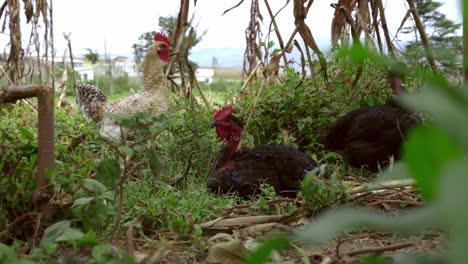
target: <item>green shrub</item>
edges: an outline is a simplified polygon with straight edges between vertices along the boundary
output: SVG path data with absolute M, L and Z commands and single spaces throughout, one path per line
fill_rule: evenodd
M 247 95 L 236 104 L 245 123 L 248 121 L 246 132 L 253 138 L 253 145 L 268 144 L 286 144 L 295 146 L 310 155 L 317 153 L 322 149 L 318 141 L 322 133 L 327 129 L 329 125 L 342 115 L 351 110 L 365 105 L 382 104 L 392 94 L 386 81 L 384 73 L 370 70 L 373 66 L 370 62 L 365 67 L 370 75 L 361 78 L 357 86 L 352 88 L 350 82 L 354 77 L 350 70 L 343 70 L 339 72 L 341 79 L 331 81 L 328 86 L 320 79 L 301 79 L 300 75 L 290 68 L 286 69 L 286 76 L 275 84 L 264 87 L 257 102 L 256 97 L 259 87 L 257 86 L 254 91 L 254 96 Z M 253 114 L 249 120 L 251 110 Z

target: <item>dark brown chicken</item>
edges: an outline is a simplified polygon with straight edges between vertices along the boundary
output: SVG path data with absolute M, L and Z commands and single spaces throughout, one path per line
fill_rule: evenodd
M 242 129 L 242 124 L 236 117 L 232 115 L 234 109 L 230 106 L 226 106 L 217 112 L 212 123 L 216 128 L 217 135 L 226 141 L 219 153 L 213 174 L 209 177 L 207 185 L 214 192 L 224 193 L 235 192 L 244 197 L 260 193 L 260 183 L 266 182 L 273 186 L 278 195 L 290 197 L 295 197 L 300 188 L 300 184 L 307 172 L 312 170 L 317 167 L 315 163 L 303 153 L 291 147 L 283 145 L 265 145 L 250 149 L 243 149 L 237 150 L 241 135 Z
M 390 99 L 385 105 L 363 107 L 352 111 L 340 118 L 333 124 L 322 138 L 322 142 L 328 150 L 335 151 L 339 153 L 347 163 L 353 167 L 359 168 L 363 167 L 375 172 L 378 171 L 379 166 L 383 168 L 388 164 L 391 157 L 398 161 L 405 134 L 410 128 L 421 123 L 421 120 L 417 114 L 407 111 L 398 103 L 396 99 Z M 390 86 L 397 96 L 406 90 L 401 83 L 401 78 L 394 74 L 389 74 Z

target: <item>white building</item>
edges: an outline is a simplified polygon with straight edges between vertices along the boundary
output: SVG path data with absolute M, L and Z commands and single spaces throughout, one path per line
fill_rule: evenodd
M 94 66 L 90 66 L 86 67 L 75 67 L 75 72 L 79 73 L 83 82 L 87 82 L 91 80 L 94 80 L 94 76 L 96 71 L 96 67 Z
M 213 82 L 214 73 L 214 69 L 212 68 L 198 68 L 195 73 L 196 75 L 197 81 L 209 84 L 212 82 Z
M 113 64 L 113 74 L 117 76 L 124 74 L 124 73 L 128 74 L 128 77 L 138 77 L 139 75 L 135 61 L 134 61 L 129 58 L 125 56 L 117 56 L 112 60 Z

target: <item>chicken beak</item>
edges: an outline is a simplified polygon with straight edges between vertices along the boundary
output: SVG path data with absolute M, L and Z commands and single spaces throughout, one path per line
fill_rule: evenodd
M 219 123 L 220 122 L 216 120 L 214 121 L 210 124 L 210 127 L 216 127 Z
M 170 58 L 174 58 L 175 56 L 179 54 L 179 52 L 172 52 L 173 50 L 171 47 L 169 51 L 169 56 Z

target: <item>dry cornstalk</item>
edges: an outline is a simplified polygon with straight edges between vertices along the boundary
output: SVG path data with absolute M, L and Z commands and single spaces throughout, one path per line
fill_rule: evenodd
M 175 33 L 174 35 L 175 43 L 174 53 L 177 54 L 177 57 L 180 61 L 180 52 L 182 45 L 183 39 L 185 32 L 185 24 L 186 26 L 188 20 L 189 4 L 189 0 L 181 0 L 180 2 L 180 6 Z M 172 70 L 172 67 L 175 60 L 176 59 L 169 61 L 168 65 L 166 69 L 166 76 L 170 76 L 169 75 Z M 179 89 L 179 93 L 182 97 L 183 95 L 183 91 Z M 184 77 L 181 69 L 181 79 L 184 79 Z
M 309 0 L 305 8 L 303 0 L 294 0 L 294 15 L 296 28 L 301 36 L 305 44 L 313 50 L 317 54 L 320 63 L 323 76 L 326 83 L 328 83 L 327 70 L 327 63 L 325 58 L 323 54 L 316 43 L 311 31 L 304 21 L 310 8 L 314 0 Z
M 372 0 L 370 1 L 372 13 L 372 21 L 373 19 L 372 26 L 374 27 L 374 31 L 376 35 L 377 39 L 377 42 L 379 49 L 380 54 L 382 55 L 384 54 L 382 41 L 378 24 L 379 24 L 378 21 L 377 17 L 378 13 L 378 9 L 375 5 L 375 2 L 378 0 Z
M 273 25 L 275 32 L 276 35 L 278 39 L 278 43 L 281 49 L 284 51 L 285 49 L 284 43 L 277 24 L 275 19 L 276 15 L 274 15 L 268 2 L 268 0 L 264 0 L 264 2 L 266 6 L 271 19 L 271 24 L 269 25 Z M 282 55 L 284 62 L 285 67 L 288 64 L 287 59 L 285 52 L 282 52 Z M 285 4 L 285 6 L 287 5 L 289 1 Z
M 419 33 L 421 38 L 421 40 L 426 52 L 426 56 L 433 71 L 437 71 L 437 67 L 435 62 L 435 58 L 434 54 L 430 45 L 421 20 L 413 0 L 407 0 L 408 3 L 414 20 Z
M 390 37 L 386 19 L 384 9 L 382 2 L 382 0 L 376 0 L 377 2 L 377 6 L 379 11 L 383 30 L 387 45 L 387 49 L 388 49 L 390 56 L 395 57 L 395 54 L 393 45 L 391 40 Z
M 61 82 L 58 88 L 62 89 L 59 99 L 57 106 L 62 107 L 62 102 L 64 99 L 66 92 L 67 84 L 68 80 L 67 67 L 66 59 L 67 49 L 64 50 L 63 59 L 63 67 L 64 69 L 62 75 Z
M 351 194 L 353 194 L 369 192 L 380 190 L 390 189 L 395 188 L 400 188 L 412 186 L 416 184 L 415 180 L 411 178 L 409 179 L 391 180 L 389 181 L 377 183 L 369 183 L 350 189 L 346 191 L 346 193 Z

